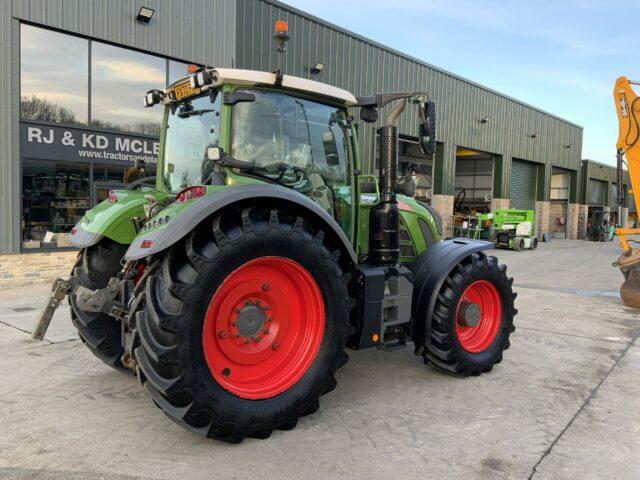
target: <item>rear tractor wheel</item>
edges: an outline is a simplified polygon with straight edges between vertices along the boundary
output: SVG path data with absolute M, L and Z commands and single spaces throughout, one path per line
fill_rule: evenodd
M 94 355 L 113 368 L 126 370 L 121 361 L 121 357 L 124 352 L 122 341 L 122 328 L 120 323 L 105 313 L 97 313 L 81 310 L 76 303 L 75 296 L 71 295 L 70 299 L 72 320 L 77 329 L 80 338 Z M 117 274 L 122 268 L 120 263 L 128 247 L 105 238 L 95 245 L 81 250 L 72 274 L 79 279 L 80 285 L 92 290 L 106 287 L 111 277 Z
M 510 347 L 509 336 L 515 330 L 513 318 L 517 311 L 514 307 L 515 295 L 512 290 L 512 279 L 506 276 L 506 266 L 498 264 L 496 257 L 476 253 L 466 258 L 451 271 L 438 292 L 430 327 L 430 334 L 423 355 L 426 363 L 430 363 L 444 371 L 465 376 L 476 375 L 491 371 L 494 365 L 502 361 L 503 351 Z
M 232 442 L 241 441 L 243 437 L 267 438 L 274 429 L 292 429 L 302 415 L 315 412 L 319 406 L 319 397 L 335 388 L 334 372 L 346 362 L 345 343 L 352 330 L 349 324 L 349 311 L 353 303 L 346 292 L 350 275 L 341 273 L 337 252 L 332 253 L 323 242 L 324 233 L 313 229 L 302 220 L 281 211 L 251 208 L 238 213 L 227 212 L 202 225 L 165 254 L 161 267 L 147 277 L 135 321 L 141 344 L 135 351 L 138 375 L 154 401 L 172 420 L 194 432 Z

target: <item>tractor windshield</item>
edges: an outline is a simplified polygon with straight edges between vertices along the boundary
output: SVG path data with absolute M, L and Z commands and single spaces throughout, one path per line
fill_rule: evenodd
M 163 178 L 166 188 L 175 194 L 188 186 L 199 185 L 211 174 L 211 163 L 206 158 L 206 147 L 217 146 L 219 137 L 220 107 L 220 94 L 213 97 L 208 94 L 184 102 L 175 107 L 168 107 L 164 145 Z
M 273 176 L 279 181 L 299 190 L 311 189 L 314 182 L 334 188 L 348 185 L 350 181 L 348 171 L 350 160 L 348 129 L 345 112 L 339 108 L 277 92 L 250 91 L 255 97 L 255 101 L 238 103 L 233 110 L 233 134 L 231 152 L 233 157 L 253 165 L 252 171 L 269 176 Z

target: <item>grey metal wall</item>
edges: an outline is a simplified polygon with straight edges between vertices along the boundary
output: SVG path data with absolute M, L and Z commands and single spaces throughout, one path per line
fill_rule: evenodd
M 237 0 L 237 20 L 238 28 L 236 59 L 238 67 L 272 71 L 275 64 L 275 51 L 272 36 L 273 23 L 278 19 L 288 20 L 291 39 L 288 54 L 287 73 L 328 83 L 347 89 L 357 95 L 379 91 L 426 90 L 438 104 L 438 141 L 444 142 L 443 157 L 437 160 L 436 169 L 441 168 L 440 185 L 435 185 L 436 193 L 452 194 L 454 185 L 456 145 L 502 155 L 507 161 L 502 162 L 502 182 L 494 196 L 507 195 L 511 157 L 515 157 L 549 165 L 546 183 L 550 181 L 551 165 L 579 171 L 582 145 L 582 128 L 571 123 L 381 45 L 274 0 Z M 374 156 L 374 129 L 366 126 L 362 138 L 365 170 L 372 171 Z M 400 132 L 415 135 L 415 117 L 405 114 L 400 123 Z M 326 64 L 322 74 L 313 77 L 308 70 L 317 60 Z M 493 118 L 483 125 L 478 120 L 489 115 Z M 530 138 L 533 133 L 538 133 L 538 138 Z
M 606 183 L 605 190 L 605 194 L 602 200 L 602 205 L 615 204 L 615 199 L 611 197 L 611 185 L 617 182 L 617 171 L 616 167 L 589 160 L 582 160 L 581 202 L 584 204 L 589 204 L 589 198 L 593 197 L 590 186 L 593 185 L 589 180 L 598 180 Z M 623 185 L 627 186 L 627 191 L 631 190 L 629 172 L 625 170 L 623 173 Z M 635 211 L 634 199 L 632 194 L 627 194 L 626 205 Z
M 20 171 L 18 145 L 19 85 L 19 21 L 25 21 L 181 60 L 220 66 L 232 66 L 235 49 L 236 0 L 0 0 L 0 252 L 18 252 L 20 243 Z M 151 22 L 147 25 L 135 22 L 135 17 L 141 5 L 153 8 L 155 13 Z

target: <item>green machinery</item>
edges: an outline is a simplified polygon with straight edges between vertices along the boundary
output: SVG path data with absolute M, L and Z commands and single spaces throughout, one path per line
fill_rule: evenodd
M 538 239 L 533 234 L 533 229 L 535 216 L 533 210 L 504 209 L 502 210 L 497 210 L 492 214 L 492 227 L 494 230 L 496 248 L 501 248 L 510 249 L 518 251 L 526 249 L 537 249 Z
M 112 367 L 135 373 L 155 404 L 174 421 L 195 433 L 236 443 L 246 437 L 267 438 L 274 429 L 294 429 L 299 417 L 317 411 L 320 397 L 336 387 L 335 372 L 349 360 L 344 348 L 378 347 L 389 351 L 412 342 L 417 355 L 444 372 L 465 376 L 490 372 L 508 347 L 515 313 L 512 281 L 495 257 L 484 254 L 490 243 L 471 239 L 442 240 L 439 215 L 398 188 L 398 118 L 408 106 L 417 111 L 419 143 L 426 156 L 435 152 L 435 107 L 426 94 L 414 92 L 385 93 L 358 97 L 334 86 L 283 74 L 287 35 L 286 22 L 278 21 L 274 35 L 278 48 L 276 73 L 204 67 L 162 90 L 151 90 L 144 96 L 145 106 L 164 108 L 156 178 L 140 178 L 124 190 L 113 191 L 71 230 L 70 239 L 81 251 L 69 277 L 56 280 L 33 336 L 42 339 L 56 307 L 68 295 L 74 324 L 90 352 Z M 358 107 L 361 121 L 374 123 L 385 106 L 386 117 L 379 122 L 380 176 L 361 175 L 357 125 L 352 111 Z
M 615 221 L 612 221 L 611 217 L 615 214 L 607 211 L 595 211 L 591 216 L 588 231 L 588 239 L 592 241 L 598 241 L 603 242 L 608 241 L 612 241 L 615 235 Z

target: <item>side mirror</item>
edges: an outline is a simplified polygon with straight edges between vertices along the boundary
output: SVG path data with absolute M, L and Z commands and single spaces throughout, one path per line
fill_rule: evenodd
M 426 102 L 420 103 L 419 110 L 420 123 L 418 128 L 419 138 L 419 142 L 422 152 L 426 155 L 430 156 L 434 154 L 436 149 L 436 107 L 434 102 L 430 101 L 424 101 Z
M 368 123 L 375 123 L 378 119 L 378 110 L 374 107 L 362 107 L 360 111 L 360 117 L 363 122 Z
M 206 150 L 206 156 L 208 160 L 213 162 L 218 161 L 222 158 L 222 152 L 221 148 L 217 147 L 208 147 Z

